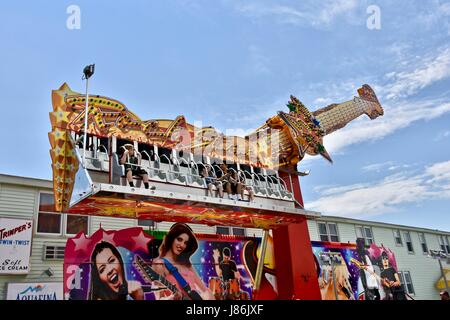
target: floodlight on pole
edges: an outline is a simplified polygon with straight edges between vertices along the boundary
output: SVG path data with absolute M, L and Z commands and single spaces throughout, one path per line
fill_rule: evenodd
M 83 81 L 85 78 L 86 82 L 86 95 L 85 100 L 86 98 L 85 105 L 85 115 L 84 128 L 83 149 L 83 156 L 82 160 L 83 164 L 82 163 L 83 167 L 87 167 L 85 165 L 85 160 L 86 148 L 87 140 L 88 120 L 88 103 L 89 97 L 88 90 L 89 78 L 94 74 L 95 68 L 95 64 L 93 64 L 86 66 L 83 70 Z

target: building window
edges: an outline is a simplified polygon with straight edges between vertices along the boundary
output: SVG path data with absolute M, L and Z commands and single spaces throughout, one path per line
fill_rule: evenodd
M 36 233 L 58 235 L 73 235 L 83 231 L 87 234 L 88 230 L 89 219 L 87 216 L 62 214 L 55 212 L 53 193 L 40 193 L 39 200 L 39 206 Z
M 399 246 L 403 246 L 402 240 L 400 232 L 400 229 L 399 231 L 398 229 L 393 231 L 395 242 L 396 245 Z
M 404 288 L 406 293 L 410 295 L 414 295 L 415 294 L 414 287 L 412 281 L 411 275 L 409 271 L 400 271 L 398 272 L 403 288 Z
M 65 215 L 66 217 L 66 229 L 65 231 L 66 235 L 73 235 L 78 234 L 78 233 L 83 231 L 87 234 L 88 226 L 88 218 L 87 216 L 75 215 Z
M 154 230 L 156 227 L 156 223 L 152 220 L 138 220 L 138 226 L 144 227 L 142 228 L 145 230 Z
M 54 205 L 54 201 L 53 194 L 45 193 L 40 193 L 38 218 L 37 231 L 38 233 L 57 234 L 61 234 L 62 230 L 61 231 L 61 226 L 62 214 L 55 213 Z
M 334 242 L 339 242 L 339 238 L 338 234 L 337 225 L 334 223 L 318 223 L 319 232 L 319 236 L 321 241 Z
M 64 256 L 65 246 L 45 244 L 44 251 L 44 260 L 63 260 L 64 258 Z
M 448 237 L 441 235 L 439 236 L 438 237 L 439 243 L 441 250 L 447 253 L 450 253 L 450 247 L 448 239 Z
M 37 232 L 39 233 L 56 234 L 61 234 L 61 219 L 63 217 L 59 214 L 53 214 L 41 212 L 40 213 L 39 211 Z
M 419 240 L 421 244 L 422 250 L 424 254 L 428 254 L 428 249 L 427 244 L 425 238 L 425 234 L 423 233 L 419 233 L 418 236 L 419 236 Z
M 230 228 L 228 227 L 217 226 L 216 229 L 216 233 L 219 234 L 226 235 L 230 235 Z
M 405 243 L 409 254 L 410 253 L 414 253 L 412 242 L 410 235 L 410 233 L 408 232 L 404 232 L 404 237 Z
M 217 226 L 216 229 L 216 233 L 219 234 L 226 235 L 230 235 L 232 234 L 236 236 L 245 236 L 245 228 L 232 227 L 234 228 L 229 227 Z
M 245 236 L 245 228 L 232 228 L 233 232 L 233 235 L 240 236 Z
M 358 238 L 364 238 L 365 240 L 365 244 L 368 246 L 375 242 L 374 241 L 373 235 L 371 227 L 365 226 L 356 226 L 356 233 Z

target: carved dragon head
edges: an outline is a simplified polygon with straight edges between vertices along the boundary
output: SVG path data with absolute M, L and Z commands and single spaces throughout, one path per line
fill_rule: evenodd
M 365 84 L 360 88 L 358 89 L 358 93 L 362 101 L 357 101 L 363 104 L 364 112 L 371 120 L 375 119 L 380 116 L 384 115 L 384 111 L 375 93 L 369 85 Z

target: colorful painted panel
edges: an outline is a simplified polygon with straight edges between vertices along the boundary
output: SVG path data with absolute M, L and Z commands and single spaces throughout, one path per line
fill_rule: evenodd
M 289 214 L 285 214 L 277 212 L 269 212 L 257 213 L 257 210 L 243 207 L 208 207 L 203 203 L 184 202 L 180 201 L 176 203 L 165 202 L 158 198 L 149 198 L 149 200 L 143 201 L 132 199 L 123 199 L 112 197 L 92 196 L 66 211 L 66 213 L 89 215 L 95 215 L 130 218 L 147 219 L 157 221 L 168 221 L 190 223 L 198 223 L 212 225 L 217 225 L 234 226 L 267 229 L 273 228 L 277 226 L 295 223 L 304 219 L 304 215 Z
M 364 244 L 364 239 L 357 239 L 357 244 L 346 244 L 327 242 L 312 242 L 312 246 L 318 268 L 319 284 L 323 300 L 405 300 L 406 296 L 397 271 L 397 264 L 393 251 L 383 246 L 378 246 L 372 243 L 368 248 Z
M 67 241 L 64 264 L 64 299 L 77 300 L 176 300 L 182 299 L 191 300 L 208 300 L 212 299 L 227 300 L 251 300 L 257 261 L 257 251 L 260 240 L 255 238 L 207 236 L 194 235 L 189 227 L 182 223 L 175 223 L 168 233 L 145 231 L 140 228 L 132 228 L 116 231 L 107 231 L 100 229 L 88 238 L 83 232 Z

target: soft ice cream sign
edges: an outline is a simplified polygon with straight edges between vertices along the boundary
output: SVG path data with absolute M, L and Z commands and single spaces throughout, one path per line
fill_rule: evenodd
M 32 229 L 32 221 L 19 219 L 0 218 L 0 274 L 25 274 L 29 272 L 29 262 L 31 245 Z
M 8 285 L 7 300 L 62 300 L 63 296 L 63 290 L 62 283 L 61 282 L 57 283 L 9 283 Z

